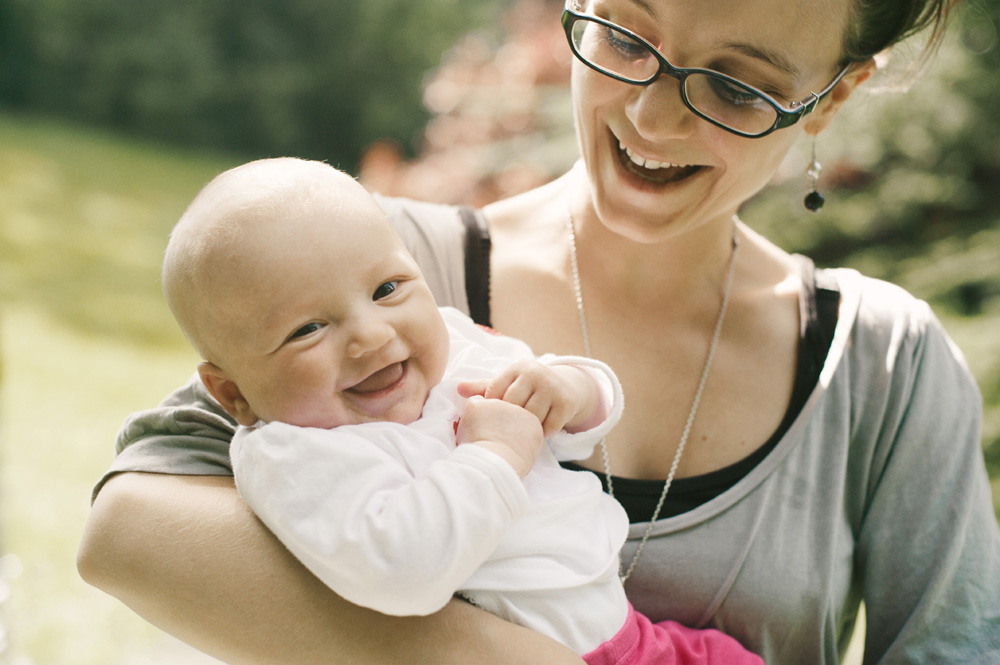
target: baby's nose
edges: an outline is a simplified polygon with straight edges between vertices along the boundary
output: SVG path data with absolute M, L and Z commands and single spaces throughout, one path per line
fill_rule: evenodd
M 359 322 L 353 327 L 351 337 L 348 343 L 347 350 L 348 355 L 353 358 L 359 358 L 368 353 L 380 349 L 395 337 L 395 330 L 389 323 L 377 317 L 367 317 Z

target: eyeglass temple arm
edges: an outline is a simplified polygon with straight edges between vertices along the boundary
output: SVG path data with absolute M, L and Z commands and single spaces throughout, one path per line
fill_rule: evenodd
M 819 93 L 811 92 L 807 100 L 800 102 L 794 102 L 790 105 L 795 109 L 793 113 L 785 113 L 780 116 L 774 130 L 789 126 L 796 123 L 803 117 L 814 111 L 823 97 L 833 90 L 836 86 L 847 73 L 851 67 L 850 63 L 849 65 L 845 66 L 829 85 Z
M 810 91 L 810 96 L 807 101 L 799 102 L 792 102 L 791 106 L 795 109 L 794 111 L 781 113 L 775 125 L 771 131 L 783 128 L 797 123 L 801 118 L 815 110 L 822 96 Z

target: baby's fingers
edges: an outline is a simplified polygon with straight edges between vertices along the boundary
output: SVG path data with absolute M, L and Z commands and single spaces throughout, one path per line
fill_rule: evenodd
M 571 410 L 565 401 L 556 399 L 542 391 L 534 391 L 523 404 L 523 408 L 534 415 L 542 425 L 544 436 L 551 436 L 563 429 L 571 416 Z
M 503 374 L 495 379 L 486 396 L 494 396 L 506 402 L 523 407 L 530 411 L 542 420 L 549 409 L 550 398 L 545 391 L 540 390 L 536 381 L 532 377 L 523 375 L 514 377 L 511 381 L 502 382 Z
M 482 395 L 488 399 L 499 399 L 519 406 L 523 406 L 523 400 L 527 399 L 526 395 L 521 402 L 509 399 L 508 394 L 512 386 L 517 380 L 517 376 L 513 374 L 508 370 L 493 378 L 487 381 L 487 387 Z
M 511 384 L 513 377 L 502 374 L 501 375 L 490 379 L 472 379 L 460 382 L 457 387 L 460 396 L 466 398 L 478 395 L 488 399 L 502 399 L 509 402 L 505 394 Z M 518 406 L 523 406 L 523 402 L 515 404 Z
M 458 394 L 464 398 L 469 398 L 475 396 L 485 396 L 491 380 L 487 379 L 475 379 L 460 382 L 457 387 Z
M 536 392 L 529 400 L 524 408 L 535 415 L 542 425 L 544 437 L 552 436 L 564 428 L 572 415 L 570 407 L 563 401 L 557 400 L 553 401 Z

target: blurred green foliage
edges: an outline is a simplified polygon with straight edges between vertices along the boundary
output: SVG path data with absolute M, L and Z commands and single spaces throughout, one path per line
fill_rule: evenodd
M 492 24 L 506 2 L 465 2 L 461 0 L 267 0 L 0 0 L 0 104 L 16 110 L 41 111 L 65 118 L 98 124 L 145 137 L 254 156 L 294 155 L 326 160 L 352 171 L 362 150 L 376 139 L 390 138 L 412 153 L 428 117 L 421 100 L 422 77 L 469 26 Z
M 760 231 L 786 249 L 808 255 L 820 265 L 854 267 L 865 274 L 897 283 L 930 302 L 968 359 L 984 397 L 984 448 L 994 487 L 994 501 L 1000 515 L 1000 195 L 1000 38 L 1000 0 L 980 0 L 963 5 L 944 45 L 924 71 L 919 72 L 904 95 L 889 89 L 908 76 L 907 68 L 920 44 L 902 48 L 894 56 L 900 62 L 865 85 L 877 92 L 858 91 L 832 126 L 817 139 L 817 155 L 825 167 L 818 186 L 827 198 L 826 208 L 814 216 L 800 206 L 809 185 L 804 174 L 810 145 L 804 141 L 798 161 L 790 160 L 790 174 L 749 204 L 743 214 Z

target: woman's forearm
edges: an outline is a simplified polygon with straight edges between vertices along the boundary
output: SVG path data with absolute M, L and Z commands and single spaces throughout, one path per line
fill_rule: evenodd
M 431 663 L 443 665 L 472 662 L 501 665 L 545 663 L 579 665 L 582 661 L 568 649 L 541 635 L 506 622 L 457 600 L 429 617 L 389 617 L 350 604 L 336 596 L 300 565 L 253 515 L 237 493 L 230 477 L 129 474 L 116 475 L 102 490 L 94 504 L 78 553 L 78 567 L 85 580 L 119 599 L 156 626 L 227 663 L 265 665 Z

